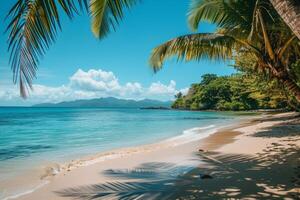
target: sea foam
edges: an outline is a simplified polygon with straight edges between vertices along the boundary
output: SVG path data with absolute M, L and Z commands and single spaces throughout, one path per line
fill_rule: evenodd
M 207 125 L 209 126 L 200 127 L 196 127 L 188 129 L 183 131 L 183 134 L 171 138 L 166 140 L 167 141 L 174 142 L 174 145 L 177 145 L 186 143 L 202 139 L 218 131 L 217 130 L 216 125 Z

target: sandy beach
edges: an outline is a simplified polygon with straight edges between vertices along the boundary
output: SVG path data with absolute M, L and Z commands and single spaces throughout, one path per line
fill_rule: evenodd
M 48 183 L 34 191 L 21 196 L 15 199 L 29 200 L 40 199 L 46 200 L 59 199 L 117 199 L 126 194 L 126 190 L 132 190 L 131 195 L 141 195 L 141 199 L 162 198 L 163 194 L 167 198 L 192 199 L 200 196 L 210 198 L 264 199 L 277 198 L 295 199 L 299 197 L 300 191 L 299 182 L 300 166 L 299 156 L 300 148 L 300 119 L 297 113 L 282 113 L 280 114 L 265 114 L 252 120 L 244 121 L 237 125 L 220 130 L 204 139 L 181 142 L 175 140 L 139 147 L 129 148 L 94 156 L 84 160 L 74 161 L 67 166 L 62 167 L 61 172 L 56 175 L 43 177 Z M 151 187 L 152 191 L 136 194 L 142 188 Z M 267 178 L 272 179 L 272 184 Z M 279 169 L 285 169 L 284 173 Z
M 300 200 L 300 0 L 162 0 L 11 0 L 7 1 L 1 0 L 0 65 L 0 200 L 203 200 L 235 199 L 248 200 Z

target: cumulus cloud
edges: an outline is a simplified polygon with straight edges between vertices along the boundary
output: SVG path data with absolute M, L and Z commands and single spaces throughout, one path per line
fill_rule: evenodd
M 96 70 L 92 69 L 86 72 L 80 69 L 74 74 L 74 75 L 70 77 L 70 86 L 76 89 L 80 89 L 88 91 L 104 91 L 108 92 L 112 91 L 116 91 L 120 90 L 120 86 L 118 80 L 112 72 L 109 72 L 101 70 L 102 69 Z
M 122 85 L 112 71 L 108 71 L 91 69 L 86 71 L 79 69 L 68 79 L 70 80 L 67 84 L 56 87 L 52 87 L 44 85 L 34 84 L 34 89 L 31 93 L 27 101 L 32 103 L 53 102 L 67 101 L 79 99 L 87 99 L 105 97 L 113 96 L 114 97 L 130 99 L 138 99 L 149 98 L 163 100 L 169 100 L 173 99 L 175 94 L 179 92 L 186 93 L 188 89 L 186 88 L 180 90 L 176 89 L 176 83 L 173 79 L 167 85 L 160 82 L 152 82 L 149 87 L 145 87 L 141 84 L 137 82 L 128 82 Z M 18 88 L 13 88 L 0 90 L 0 99 L 2 102 L 9 101 L 13 99 L 19 98 Z
M 171 80 L 169 84 L 170 85 L 165 85 L 160 82 L 152 83 L 149 88 L 149 93 L 152 94 L 156 94 L 160 95 L 161 94 L 166 95 L 170 95 L 174 94 L 177 90 L 176 89 L 176 82 L 173 80 Z
M 179 92 L 180 92 L 184 95 L 186 95 L 188 93 L 189 89 L 188 87 L 186 88 L 180 89 Z

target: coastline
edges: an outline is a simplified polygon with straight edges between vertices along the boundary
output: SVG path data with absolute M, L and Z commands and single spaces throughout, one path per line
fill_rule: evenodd
M 208 126 L 191 128 L 186 130 L 180 135 L 165 139 L 161 141 L 153 143 L 129 147 L 120 148 L 109 150 L 72 160 L 68 162 L 62 163 L 52 163 L 42 167 L 27 175 L 22 177 L 18 178 L 9 184 L 13 188 L 15 183 L 21 183 L 22 186 L 27 181 L 30 183 L 31 187 L 22 190 L 16 194 L 11 195 L 0 200 L 21 199 L 24 197 L 29 196 L 37 190 L 45 186 L 46 186 L 58 177 L 61 177 L 71 173 L 75 170 L 79 169 L 83 169 L 92 165 L 96 165 L 102 163 L 109 162 L 113 160 L 124 159 L 129 158 L 136 155 L 141 155 L 153 152 L 158 153 L 159 161 L 163 161 L 161 157 L 159 157 L 159 152 L 164 151 L 167 149 L 170 154 L 171 155 L 176 147 L 180 146 L 188 146 L 193 148 L 188 148 L 188 152 L 194 151 L 199 140 L 209 136 L 209 135 L 213 134 L 223 127 L 215 127 L 213 124 Z M 35 181 L 28 181 L 28 180 L 32 178 L 35 177 Z M 189 133 L 191 130 L 193 133 Z M 193 166 L 197 166 L 194 163 Z M 185 154 L 183 158 L 186 156 Z M 174 161 L 176 162 L 176 158 Z M 38 172 L 38 176 L 36 176 Z
M 271 139 L 249 137 L 249 135 L 271 127 L 281 123 L 289 122 L 280 118 L 297 115 L 294 113 L 284 113 L 282 114 L 272 114 L 259 116 L 254 119 L 242 121 L 238 124 L 212 131 L 207 134 L 205 138 L 188 138 L 184 141 L 180 137 L 174 140 L 166 140 L 158 143 L 136 147 L 124 148 L 95 155 L 84 159 L 76 160 L 63 166 L 58 169 L 53 168 L 48 170 L 49 174 L 43 177 L 48 183 L 27 194 L 23 195 L 13 199 L 69 199 L 61 196 L 58 196 L 56 192 L 69 188 L 75 188 L 85 185 L 89 185 L 103 183 L 107 181 L 122 181 L 111 177 L 107 177 L 104 172 L 107 170 L 128 169 L 134 169 L 142 165 L 149 163 L 157 163 L 161 162 L 168 163 L 172 163 L 178 166 L 187 166 L 190 168 L 195 167 L 203 162 L 197 158 L 197 152 L 217 151 L 224 153 L 234 153 L 238 152 L 253 155 L 261 152 L 269 145 L 273 143 L 279 142 L 279 138 Z M 264 122 L 263 120 L 271 116 L 280 119 Z M 300 146 L 299 141 L 296 141 L 296 145 Z M 247 148 L 251 146 L 253 148 Z

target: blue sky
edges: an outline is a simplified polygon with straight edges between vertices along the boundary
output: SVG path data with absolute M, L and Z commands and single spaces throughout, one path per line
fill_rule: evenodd
M 7 43 L 6 45 L 7 35 L 0 34 L 0 105 L 30 105 L 34 103 L 51 101 L 70 100 L 78 98 L 90 98 L 106 96 L 113 96 L 127 98 L 150 98 L 166 100 L 173 98 L 173 93 L 186 89 L 192 83 L 200 81 L 201 74 L 210 73 L 215 73 L 219 75 L 230 74 L 235 71 L 225 63 L 213 62 L 207 60 L 186 63 L 182 62 L 177 63 L 175 59 L 166 62 L 163 70 L 156 74 L 152 72 L 148 64 L 148 59 L 152 48 L 176 36 L 191 33 L 187 24 L 187 13 L 190 2 L 189 0 L 144 0 L 141 4 L 137 5 L 128 13 L 116 32 L 112 33 L 106 38 L 100 41 L 93 36 L 90 30 L 90 18 L 85 14 L 75 17 L 73 21 L 63 18 L 63 29 L 58 35 L 57 40 L 41 60 L 38 72 L 38 77 L 34 82 L 37 88 L 29 98 L 25 101 L 18 97 L 18 89 L 12 85 L 12 75 L 8 62 Z M 14 1 L 0 1 L 0 16 L 2 21 L 5 14 Z M 215 29 L 214 25 L 206 24 L 201 24 L 199 32 L 211 32 Z M 58 96 L 51 93 L 65 93 L 68 88 L 69 96 Z M 2 24 L 0 30 L 2 34 L 5 28 Z M 69 90 L 75 90 L 80 93 L 73 93 Z M 162 90 L 161 93 L 155 93 L 155 90 Z M 108 91 L 112 86 L 113 92 Z M 128 94 L 123 93 L 128 90 Z M 81 96 L 82 92 L 87 92 Z

